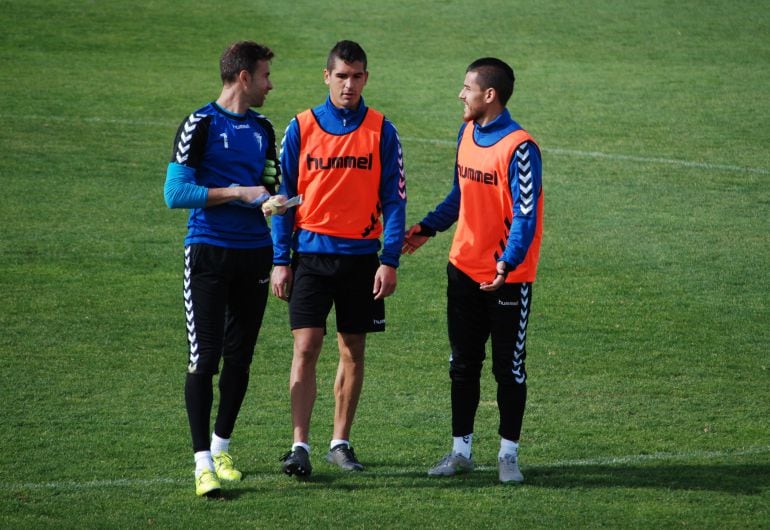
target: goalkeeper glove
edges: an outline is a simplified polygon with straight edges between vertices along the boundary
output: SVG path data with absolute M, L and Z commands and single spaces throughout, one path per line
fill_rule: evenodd
M 267 187 L 274 186 L 276 183 L 277 169 L 275 161 L 267 158 L 263 172 L 261 176 L 262 184 Z

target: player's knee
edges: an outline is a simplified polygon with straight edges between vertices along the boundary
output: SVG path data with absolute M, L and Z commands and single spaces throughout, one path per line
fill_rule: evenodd
M 235 371 L 236 370 L 248 372 L 249 371 L 253 356 L 253 347 L 244 347 L 233 351 L 225 352 L 222 357 L 223 359 L 223 366 Z
M 467 363 L 451 362 L 450 367 L 449 374 L 452 381 L 460 383 L 471 380 L 477 380 L 481 377 L 482 363 Z
M 493 367 L 493 374 L 498 385 L 503 386 L 509 386 L 526 385 L 526 372 L 523 367 L 517 370 L 512 370 L 509 368 L 502 369 L 497 367 Z

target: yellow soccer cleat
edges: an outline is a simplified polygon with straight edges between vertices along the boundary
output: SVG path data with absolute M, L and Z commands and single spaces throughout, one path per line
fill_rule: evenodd
M 195 482 L 196 486 L 196 495 L 198 496 L 215 497 L 220 495 L 221 485 L 215 473 L 210 470 L 204 470 L 200 475 L 196 476 Z
M 234 467 L 233 460 L 230 454 L 226 452 L 221 452 L 212 456 L 213 458 L 216 474 L 219 479 L 230 481 L 238 481 L 242 479 L 242 473 Z

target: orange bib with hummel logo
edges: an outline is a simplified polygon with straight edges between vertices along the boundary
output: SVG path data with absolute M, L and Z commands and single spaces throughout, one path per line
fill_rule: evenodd
M 492 281 L 496 274 L 496 263 L 505 250 L 513 219 L 517 212 L 513 212 L 513 199 L 509 183 L 509 167 L 517 148 L 525 142 L 536 143 L 525 130 L 517 130 L 507 135 L 490 147 L 479 146 L 473 139 L 474 123 L 467 123 L 458 148 L 457 161 L 458 178 L 461 196 L 458 222 L 448 260 L 477 283 Z M 536 232 L 523 262 L 507 276 L 506 283 L 533 282 L 535 279 L 542 236 L 543 192 L 539 190 Z M 521 194 L 527 189 L 528 170 L 523 172 L 520 167 L 519 175 Z M 520 208 L 531 208 L 531 204 L 521 203 Z M 527 190 L 536 195 L 538 190 Z
M 310 109 L 297 115 L 300 134 L 300 155 L 297 188 L 297 193 L 303 195 L 303 202 L 297 209 L 295 223 L 297 227 L 320 234 L 352 239 L 377 239 L 382 233 L 381 213 L 382 209 L 379 199 L 381 172 L 380 142 L 384 116 L 370 107 L 359 128 L 347 134 L 338 135 L 325 132 Z

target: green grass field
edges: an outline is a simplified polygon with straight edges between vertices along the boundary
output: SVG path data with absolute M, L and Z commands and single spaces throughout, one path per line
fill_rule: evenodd
M 532 3 L 487 0 L 316 2 L 106 1 L 0 0 L 0 171 L 3 197 L 0 205 L 0 528 L 535 528 L 770 528 L 770 158 L 770 11 L 765 1 L 554 0 Z M 186 360 L 181 278 L 186 212 L 166 209 L 161 190 L 175 129 L 183 117 L 219 94 L 218 57 L 226 43 L 245 38 L 262 41 L 274 48 L 273 90 L 263 110 L 281 132 L 293 114 L 325 98 L 322 70 L 328 49 L 340 38 L 359 40 L 369 53 L 370 81 L 364 96 L 398 126 L 404 146 L 409 188 L 408 223 L 417 222 L 449 189 L 461 109 L 457 97 L 467 63 L 481 56 L 496 55 L 512 63 L 519 79 L 509 109 L 543 147 L 546 207 L 545 236 L 529 334 L 529 400 L 520 453 L 526 483 L 518 488 L 497 485 L 495 462 L 498 444 L 493 377 L 485 370 L 474 448 L 479 471 L 449 480 L 427 479 L 426 470 L 450 448 L 448 358 L 444 310 L 445 262 L 452 234 L 444 233 L 401 263 L 398 292 L 388 300 L 388 332 L 369 338 L 366 382 L 352 440 L 368 471 L 351 477 L 321 461 L 331 433 L 336 346 L 330 339 L 319 364 L 319 396 L 313 419 L 314 480 L 302 484 L 280 474 L 278 458 L 291 442 L 288 390 L 291 343 L 285 304 L 271 299 L 252 369 L 251 385 L 231 448 L 246 478 L 225 488 L 225 501 L 205 501 L 194 496 L 192 458 L 182 392 Z

